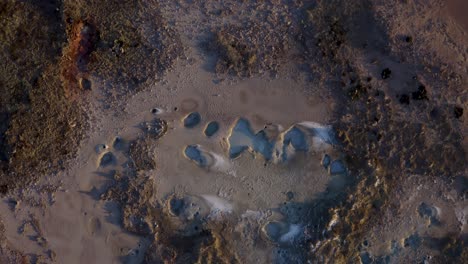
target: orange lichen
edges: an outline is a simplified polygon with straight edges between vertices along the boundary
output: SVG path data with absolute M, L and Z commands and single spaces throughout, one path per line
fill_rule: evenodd
M 68 35 L 68 45 L 65 49 L 63 54 L 61 66 L 63 71 L 61 71 L 63 84 L 67 97 L 73 99 L 82 91 L 90 88 L 88 77 L 87 65 L 89 61 L 90 55 L 93 52 L 98 36 L 96 29 L 92 24 L 85 21 L 78 21 L 73 24 Z

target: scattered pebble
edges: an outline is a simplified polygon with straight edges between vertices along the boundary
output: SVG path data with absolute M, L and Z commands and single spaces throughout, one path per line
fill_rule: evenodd
M 199 124 L 201 121 L 201 115 L 197 112 L 192 112 L 187 116 L 185 117 L 184 122 L 184 126 L 187 128 L 192 128 Z

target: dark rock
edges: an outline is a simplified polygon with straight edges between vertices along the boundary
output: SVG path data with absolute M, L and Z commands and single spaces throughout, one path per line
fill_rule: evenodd
M 412 99 L 415 100 L 428 100 L 427 93 L 426 89 L 424 85 L 420 85 L 418 89 L 418 91 L 412 93 Z
M 409 105 L 410 101 L 410 97 L 406 94 L 403 94 L 401 95 L 399 100 L 401 104 L 404 104 Z
M 390 78 L 392 72 L 391 71 L 389 68 L 385 68 L 382 72 L 381 75 L 382 79 L 386 79 Z
M 456 106 L 454 108 L 454 114 L 455 118 L 460 119 L 458 118 L 462 117 L 464 109 L 462 107 Z

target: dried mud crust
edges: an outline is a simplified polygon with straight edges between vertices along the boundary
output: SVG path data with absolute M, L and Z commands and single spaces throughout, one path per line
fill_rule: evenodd
M 64 29 L 61 25 L 60 17 L 61 3 L 57 1 L 51 1 L 42 3 L 32 2 L 2 1 L 0 17 L 2 21 L 0 52 L 1 59 L 0 86 L 1 99 L 0 100 L 0 192 L 3 194 L 14 188 L 25 185 L 37 179 L 41 174 L 55 172 L 63 167 L 68 157 L 76 150 L 79 139 L 83 119 L 80 108 L 67 100 L 59 79 L 59 74 L 56 65 L 61 54 L 61 47 L 66 38 Z
M 303 30 L 298 37 L 306 53 L 304 59 L 314 73 L 324 81 L 324 85 L 332 88 L 340 106 L 337 110 L 335 127 L 343 144 L 342 149 L 348 156 L 348 162 L 356 178 L 356 185 L 340 206 L 330 208 L 330 214 L 340 220 L 330 231 L 329 238 L 316 243 L 310 257 L 317 260 L 330 262 L 367 261 L 385 261 L 385 256 L 371 256 L 363 250 L 362 244 L 368 231 L 377 226 L 384 225 L 382 214 L 389 210 L 395 210 L 388 198 L 395 195 L 403 180 L 411 175 L 449 182 L 466 170 L 466 145 L 461 131 L 463 123 L 453 112 L 460 95 L 467 97 L 462 87 L 466 87 L 466 71 L 450 64 L 440 68 L 439 63 L 448 60 L 443 57 L 429 57 L 435 50 L 430 46 L 408 47 L 408 39 L 400 36 L 415 32 L 397 32 L 391 19 L 378 20 L 377 17 L 390 17 L 394 9 L 383 9 L 387 5 L 365 1 L 349 2 L 343 1 L 324 1 L 306 11 Z M 436 257 L 441 261 L 462 261 L 466 256 L 466 252 L 446 249 Z M 467 243 L 461 234 L 456 234 L 450 247 L 458 248 Z M 458 39 L 458 44 L 466 50 L 465 44 Z M 321 71 L 325 68 L 331 70 L 325 74 Z M 316 62 L 324 63 L 322 67 L 317 67 Z M 395 216 L 402 221 L 406 216 Z M 341 6 L 340 10 L 333 10 L 337 6 Z M 415 260 L 415 254 L 408 258 Z M 423 39 L 427 34 L 419 34 Z M 448 34 L 453 38 L 457 34 Z
M 165 71 L 171 68 L 175 60 L 182 52 L 182 48 L 176 32 L 169 26 L 159 10 L 158 1 L 151 0 L 147 1 L 88 1 L 85 6 L 79 2 L 65 0 L 64 5 L 64 18 L 71 33 L 80 23 L 84 23 L 96 31 L 97 35 L 93 43 L 93 51 L 88 57 L 86 70 L 92 80 L 98 83 L 107 92 L 111 94 L 124 95 L 140 90 L 150 83 L 160 79 Z M 114 87 L 114 83 L 119 83 L 119 89 Z

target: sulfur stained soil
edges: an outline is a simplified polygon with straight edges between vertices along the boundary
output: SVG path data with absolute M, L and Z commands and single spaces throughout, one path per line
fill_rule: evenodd
M 0 4 L 0 194 L 0 263 L 408 263 L 463 263 L 468 261 L 466 215 L 468 211 L 466 163 L 468 48 L 468 24 L 462 12 L 468 8 L 461 0 L 400 1 L 360 0 L 301 1 L 278 0 L 260 1 L 67 1 L 6 0 Z M 216 121 L 219 127 L 209 138 L 204 134 L 207 124 Z M 195 113 L 201 118 L 189 126 L 183 126 L 188 116 Z M 246 120 L 247 128 L 239 126 L 239 120 Z

